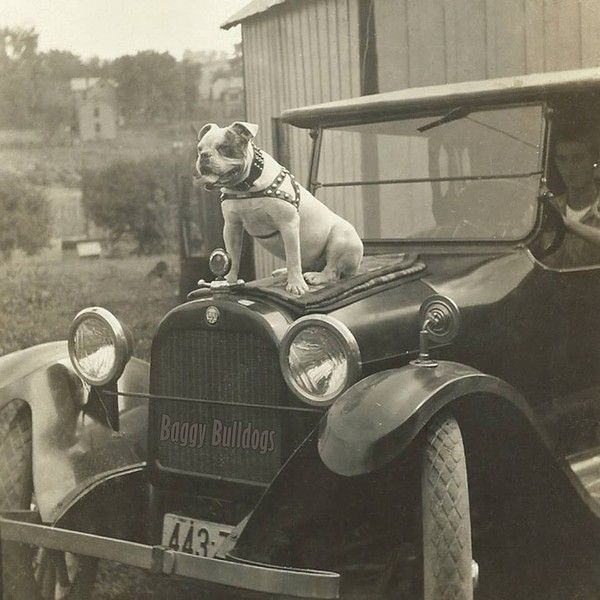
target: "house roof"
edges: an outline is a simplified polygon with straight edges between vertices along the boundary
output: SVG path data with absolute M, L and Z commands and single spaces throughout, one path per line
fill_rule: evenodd
M 106 79 L 98 77 L 86 77 L 82 78 L 72 78 L 70 81 L 70 88 L 72 92 L 84 91 L 88 90 L 95 86 L 101 79 L 105 81 L 114 87 L 116 86 L 116 82 L 111 79 Z
M 87 78 L 72 78 L 70 82 L 71 91 L 83 91 L 87 90 L 95 85 L 99 80 L 97 77 L 93 78 L 85 77 Z
M 463 106 L 474 107 L 485 104 L 530 102 L 560 93 L 582 91 L 595 89 L 600 92 L 600 68 L 592 68 L 555 72 L 540 73 L 485 80 L 412 88 L 285 110 L 280 117 L 284 122 L 303 128 L 350 125 L 358 123 L 381 121 L 404 117 L 417 112 L 424 115 Z
M 221 28 L 227 30 L 237 25 L 248 18 L 266 11 L 274 6 L 285 2 L 288 0 L 252 0 L 243 8 L 234 14 L 221 25 Z

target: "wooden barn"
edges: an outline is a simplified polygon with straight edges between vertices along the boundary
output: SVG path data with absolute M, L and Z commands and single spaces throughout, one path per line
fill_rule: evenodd
M 284 109 L 355 96 L 412 87 L 600 65 L 600 3 L 596 0 L 419 0 L 254 0 L 223 24 L 224 29 L 241 26 L 243 48 L 247 120 L 260 124 L 258 143 L 267 150 L 274 151 L 274 140 L 279 140 L 277 152 L 303 182 L 308 177 L 309 139 L 305 132 L 281 130 L 274 120 Z M 358 191 L 350 199 L 347 191 L 331 190 L 322 199 L 353 222 L 364 235 L 380 226 L 381 216 L 375 218 Z M 337 178 L 356 174 L 363 150 L 357 144 L 345 143 L 324 170 L 337 173 Z M 278 263 L 257 247 L 255 251 L 257 276 L 268 274 Z

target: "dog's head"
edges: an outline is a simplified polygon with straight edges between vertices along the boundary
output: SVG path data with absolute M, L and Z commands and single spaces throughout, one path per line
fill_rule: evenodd
M 219 186 L 226 186 L 238 183 L 244 179 L 251 164 L 253 155 L 251 143 L 258 130 L 258 125 L 242 122 L 235 122 L 229 126 L 222 128 L 212 123 L 203 126 L 197 135 L 197 149 L 198 155 L 196 163 L 197 178 L 209 189 Z

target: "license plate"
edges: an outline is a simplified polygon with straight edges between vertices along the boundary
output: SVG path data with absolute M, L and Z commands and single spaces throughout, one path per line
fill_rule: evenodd
M 217 549 L 234 528 L 228 525 L 184 517 L 168 513 L 164 515 L 163 524 L 162 545 L 181 552 L 198 556 L 213 557 Z

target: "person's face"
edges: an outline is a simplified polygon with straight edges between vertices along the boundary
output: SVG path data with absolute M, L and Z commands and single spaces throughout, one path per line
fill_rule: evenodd
M 559 172 L 565 184 L 568 189 L 583 189 L 593 183 L 594 173 L 594 159 L 588 145 L 585 142 L 564 140 L 557 143 L 555 149 L 555 162 Z

